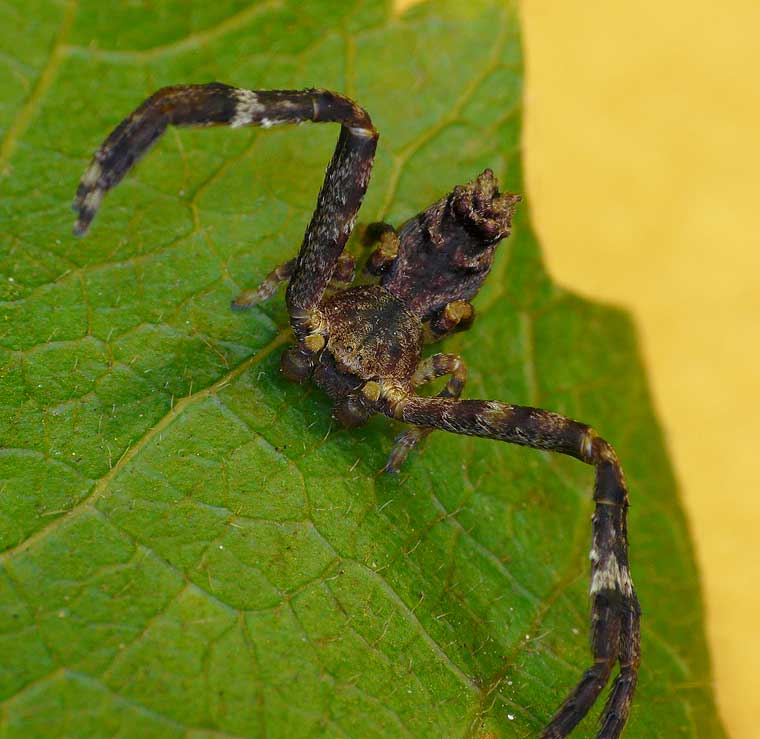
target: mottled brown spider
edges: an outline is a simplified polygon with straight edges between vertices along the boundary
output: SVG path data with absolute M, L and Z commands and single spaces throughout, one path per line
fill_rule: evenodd
M 334 400 L 334 416 L 347 426 L 358 426 L 378 412 L 414 426 L 396 441 L 386 469 L 396 472 L 414 445 L 434 429 L 489 438 L 569 455 L 595 467 L 590 590 L 592 605 L 591 646 L 594 660 L 541 735 L 553 738 L 567 736 L 594 704 L 617 662 L 620 668 L 602 713 L 598 737 L 618 738 L 626 722 L 637 681 L 640 652 L 640 610 L 629 571 L 626 520 L 628 501 L 623 472 L 612 447 L 588 426 L 549 411 L 494 401 L 460 399 L 467 372 L 460 356 L 441 353 L 422 359 L 422 344 L 470 327 L 475 314 L 470 302 L 489 273 L 498 243 L 509 234 L 517 195 L 499 192 L 494 174 L 487 169 L 473 181 L 453 191 L 404 224 L 398 232 L 383 223 L 367 229 L 377 247 L 366 264 L 369 273 L 379 278 L 376 283 L 336 289 L 336 283 L 353 281 L 354 263 L 343 252 L 368 184 L 378 138 L 368 113 L 345 96 L 321 89 L 253 91 L 212 83 L 169 87 L 157 91 L 116 127 L 98 150 L 80 182 L 73 207 L 79 213 L 74 233 L 85 234 L 106 192 L 114 186 L 169 126 L 271 126 L 309 121 L 341 123 L 340 135 L 298 256 L 275 269 L 258 289 L 242 293 L 232 307 L 243 309 L 272 296 L 279 282 L 288 281 L 286 302 L 297 343 L 282 354 L 282 370 L 288 379 L 301 383 L 310 379 Z M 415 388 L 447 374 L 451 379 L 436 397 L 418 396 Z

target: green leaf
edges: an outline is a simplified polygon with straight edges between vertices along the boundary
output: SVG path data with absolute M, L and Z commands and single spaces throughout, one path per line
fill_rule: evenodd
M 353 95 L 370 110 L 383 138 L 361 221 L 402 221 L 489 165 L 507 190 L 523 191 L 520 158 L 521 55 L 515 9 L 496 0 L 432 2 L 396 18 L 384 3 L 195 1 L 152 4 L 11 0 L 0 9 L 3 173 L 0 221 L 0 738 L 63 737 L 504 737 L 536 735 L 589 662 L 587 587 L 591 470 L 570 459 L 437 432 L 396 478 L 378 475 L 398 429 L 382 418 L 352 432 L 335 428 L 324 396 L 282 380 L 277 357 L 289 334 L 282 296 L 245 314 L 230 313 L 229 300 L 296 252 L 338 132 L 331 126 L 304 126 L 294 129 L 173 131 L 107 200 L 88 240 L 73 239 L 68 204 L 90 155 L 111 127 L 161 84 L 218 80 L 254 88 L 325 86 Z M 632 564 L 644 611 L 642 678 L 627 737 L 723 737 L 713 699 L 693 551 L 643 373 L 631 321 L 618 311 L 585 302 L 550 283 L 523 202 L 513 236 L 501 246 L 495 268 L 478 300 L 475 328 L 446 342 L 471 368 L 466 395 L 544 406 L 594 424 L 616 446 L 630 480 Z M 591 716 L 577 735 L 594 731 Z

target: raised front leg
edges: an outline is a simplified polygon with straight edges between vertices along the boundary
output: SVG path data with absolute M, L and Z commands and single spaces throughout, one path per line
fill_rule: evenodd
M 592 531 L 590 595 L 592 602 L 591 646 L 594 662 L 562 705 L 542 734 L 545 739 L 556 739 L 567 736 L 586 714 L 605 686 L 617 662 L 620 669 L 602 714 L 598 739 L 617 739 L 625 725 L 636 685 L 640 654 L 640 611 L 628 564 L 627 518 L 628 498 L 622 469 L 611 446 L 586 425 L 548 411 L 491 401 L 415 397 L 405 398 L 391 397 L 377 407 L 381 411 L 419 427 L 431 427 L 457 433 L 488 438 L 569 455 L 595 467 L 594 512 L 592 520 Z
M 165 87 L 151 96 L 113 130 L 95 154 L 80 182 L 73 205 L 78 217 L 74 230 L 77 235 L 84 234 L 95 216 L 106 192 L 114 187 L 170 125 L 207 127 L 213 125 L 268 127 L 307 121 L 341 123 L 341 131 L 319 195 L 316 208 L 306 232 L 287 291 L 287 301 L 293 327 L 298 339 L 324 332 L 318 309 L 319 301 L 332 277 L 337 262 L 352 231 L 356 216 L 367 187 L 378 137 L 367 112 L 347 98 L 336 93 L 321 89 L 257 91 L 241 89 L 215 82 L 206 84 Z
M 422 360 L 412 378 L 413 386 L 418 387 L 444 375 L 451 375 L 449 381 L 436 397 L 441 398 L 459 398 L 466 382 L 467 372 L 465 363 L 458 355 L 438 353 Z M 415 427 L 400 435 L 396 440 L 385 468 L 387 472 L 394 473 L 398 471 L 414 447 L 434 430 L 430 427 Z
M 378 136 L 365 112 L 358 108 L 355 119 L 342 126 L 337 146 L 327 171 L 312 219 L 307 229 L 299 255 L 295 272 L 288 286 L 287 303 L 293 329 L 297 337 L 303 340 L 310 335 L 320 335 L 326 338 L 327 328 L 317 307 L 333 275 L 336 264 L 352 231 L 358 211 L 367 188 Z M 359 110 L 365 118 L 359 116 Z

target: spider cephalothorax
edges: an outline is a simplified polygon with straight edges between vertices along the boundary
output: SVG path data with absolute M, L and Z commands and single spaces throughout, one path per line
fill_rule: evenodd
M 116 128 L 100 147 L 80 182 L 74 205 L 79 216 L 74 232 L 85 233 L 107 191 L 113 187 L 168 126 L 256 125 L 265 127 L 307 121 L 341 123 L 340 135 L 298 257 L 278 266 L 259 287 L 241 294 L 232 305 L 242 310 L 273 295 L 279 282 L 288 281 L 287 305 L 297 344 L 284 352 L 281 367 L 288 378 L 301 383 L 311 379 L 334 400 L 336 417 L 347 426 L 357 426 L 378 412 L 413 425 L 392 449 L 386 469 L 396 472 L 414 445 L 435 428 L 568 454 L 596 467 L 592 526 L 591 577 L 593 663 L 544 730 L 543 737 L 565 737 L 587 713 L 607 683 L 616 662 L 620 668 L 602 714 L 598 737 L 609 739 L 619 736 L 627 719 L 636 684 L 640 655 L 640 610 L 629 571 L 626 520 L 628 501 L 623 473 L 612 447 L 588 426 L 549 411 L 493 401 L 459 399 L 466 381 L 466 367 L 458 355 L 440 353 L 421 359 L 422 344 L 470 327 L 475 314 L 469 300 L 475 296 L 490 270 L 498 242 L 509 234 L 517 195 L 500 193 L 493 173 L 488 170 L 409 220 L 398 232 L 386 224 L 372 224 L 366 234 L 378 246 L 367 261 L 366 270 L 378 278 L 376 283 L 340 288 L 353 280 L 354 264 L 344 250 L 367 187 L 378 138 L 368 113 L 348 98 L 326 90 L 251 91 L 214 83 L 164 88 L 149 98 Z M 436 397 L 417 396 L 415 388 L 445 374 L 451 379 Z

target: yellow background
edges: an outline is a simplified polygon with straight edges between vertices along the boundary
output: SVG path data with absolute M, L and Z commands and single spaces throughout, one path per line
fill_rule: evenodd
M 760 402 L 760 279 L 760 0 L 521 0 L 527 74 L 524 149 L 527 195 L 548 266 L 557 281 L 589 297 L 625 306 L 635 317 L 660 419 L 664 426 L 697 546 L 704 587 L 717 696 L 727 729 L 737 739 L 760 737 L 760 495 Z M 635 559 L 635 531 L 630 534 Z
M 760 494 L 760 402 L 760 203 L 760 1 L 730 0 L 721 4 L 705 0 L 562 0 L 524 0 L 521 4 L 526 54 L 525 163 L 528 196 L 549 269 L 558 281 L 586 295 L 626 306 L 635 317 L 660 419 L 664 427 L 694 535 L 702 574 L 717 696 L 726 727 L 733 738 L 760 738 Z

